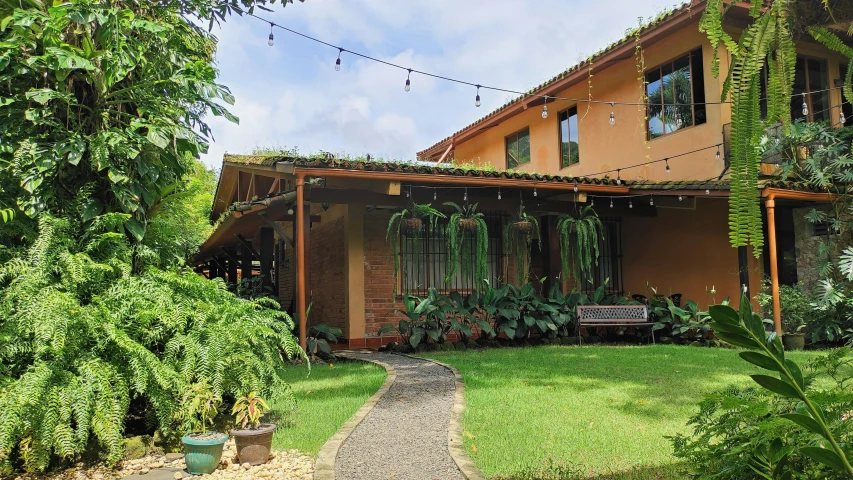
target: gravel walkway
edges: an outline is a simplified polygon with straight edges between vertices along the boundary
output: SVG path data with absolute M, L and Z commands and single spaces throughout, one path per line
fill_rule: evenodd
M 393 366 L 397 373 L 396 381 L 340 448 L 335 464 L 335 475 L 337 479 L 356 480 L 370 480 L 388 478 L 407 480 L 460 480 L 464 479 L 448 451 L 448 425 L 454 401 L 455 384 L 453 375 L 448 369 L 430 362 L 393 354 L 374 353 L 365 355 Z

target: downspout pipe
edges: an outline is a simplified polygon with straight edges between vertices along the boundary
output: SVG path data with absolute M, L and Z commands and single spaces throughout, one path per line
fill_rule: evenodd
M 307 353 L 307 329 L 306 306 L 306 288 L 305 265 L 305 233 L 304 193 L 305 177 L 303 173 L 296 173 L 296 215 L 297 229 L 296 238 L 297 272 L 296 286 L 297 298 L 297 311 L 299 322 L 299 336 L 301 348 Z
M 776 226 L 775 221 L 775 194 L 771 193 L 766 197 L 765 204 L 767 220 L 768 240 L 772 301 L 774 328 L 777 335 L 781 337 L 783 333 L 781 325 L 781 308 L 777 252 Z

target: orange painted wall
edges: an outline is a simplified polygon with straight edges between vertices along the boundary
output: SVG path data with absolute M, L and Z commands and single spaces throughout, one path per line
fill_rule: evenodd
M 722 127 L 731 120 L 731 109 L 727 104 L 707 106 L 707 122 L 647 141 L 644 129 L 645 109 L 635 106 L 615 106 L 616 125 L 612 126 L 608 123 L 611 107 L 607 104 L 588 104 L 562 100 L 548 103 L 548 119 L 541 119 L 541 106 L 533 107 L 472 138 L 456 144 L 454 148 L 454 162 L 506 168 L 505 137 L 526 127 L 530 129 L 531 162 L 517 167 L 523 171 L 569 176 L 592 175 L 603 171 L 670 157 L 699 148 L 722 143 Z M 713 50 L 705 35 L 698 32 L 698 20 L 673 33 L 664 40 L 644 49 L 645 66 L 651 68 L 681 56 L 701 46 L 705 65 L 704 73 L 706 101 L 711 102 L 720 100 L 723 80 L 729 65 L 728 53 L 720 47 L 721 78 L 714 78 L 710 67 L 713 56 Z M 714 148 L 670 160 L 671 174 L 667 175 L 662 162 L 621 172 L 622 179 L 674 180 L 685 179 L 706 179 L 720 174 L 724 166 L 724 159 L 716 160 Z M 593 67 L 592 96 L 594 100 L 641 102 L 641 92 L 635 61 L 632 56 L 600 71 Z M 558 112 L 576 105 L 579 113 L 580 163 L 560 169 Z M 803 44 L 797 48 L 801 54 L 828 59 L 829 83 L 839 77 L 838 56 L 817 45 Z M 586 81 L 557 93 L 560 97 L 587 98 L 589 91 Z M 840 91 L 831 91 L 829 104 L 836 105 L 841 101 Z M 831 119 L 838 118 L 838 108 L 833 108 Z
M 696 209 L 658 208 L 658 215 L 654 217 L 622 217 L 624 285 L 626 295 L 635 294 L 650 295 L 647 285 L 657 288 L 658 293 L 666 295 L 682 292 L 684 300 L 695 300 L 703 310 L 714 300 L 705 291 L 713 286 L 716 290 L 716 302 L 721 301 L 729 295 L 737 305 L 741 290 L 739 277 L 737 249 L 730 246 L 727 227 L 728 202 L 721 198 L 696 198 Z M 750 290 L 754 293 L 758 291 L 763 274 L 760 265 L 750 254 Z

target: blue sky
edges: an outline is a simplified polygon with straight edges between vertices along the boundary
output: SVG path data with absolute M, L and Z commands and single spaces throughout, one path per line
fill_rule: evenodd
M 267 46 L 269 25 L 251 17 L 234 17 L 213 32 L 219 39 L 217 62 L 221 82 L 231 88 L 237 99 L 231 110 L 240 118 L 239 126 L 215 117 L 211 121 L 216 141 L 202 158 L 209 166 L 220 166 L 223 153 L 249 153 L 256 147 L 297 147 L 304 153 L 319 151 L 400 159 L 413 159 L 416 153 L 502 105 L 510 95 L 481 90 L 482 107 L 474 107 L 475 88 L 413 75 L 411 92 L 404 92 L 405 72 L 344 54 L 341 71 L 333 70 L 338 51 L 276 28 L 274 47 Z M 643 17 L 650 17 L 671 6 L 671 2 L 640 2 L 631 0 L 309 0 L 255 13 L 285 26 L 345 48 L 418 69 L 460 79 L 517 90 L 527 90 L 621 37 Z

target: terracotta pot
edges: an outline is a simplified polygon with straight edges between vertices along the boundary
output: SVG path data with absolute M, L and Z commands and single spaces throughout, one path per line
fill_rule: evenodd
M 533 232 L 534 227 L 532 222 L 528 220 L 519 220 L 521 221 L 516 221 L 512 223 L 512 227 L 516 230 L 524 233 L 529 234 Z
M 272 438 L 277 426 L 274 424 L 261 424 L 257 429 L 234 429 L 229 432 L 234 437 L 237 452 L 240 463 L 247 463 L 251 465 L 259 465 L 267 462 L 270 454 Z
M 405 229 L 409 231 L 414 231 L 422 229 L 423 223 L 420 218 L 405 218 L 403 222 Z
M 468 230 L 473 231 L 477 230 L 478 226 L 478 222 L 474 219 L 468 218 L 463 218 L 458 220 L 458 227 Z
M 783 345 L 786 350 L 803 350 L 805 343 L 805 334 L 784 334 L 782 337 L 782 341 Z

